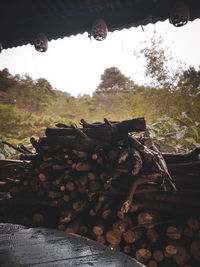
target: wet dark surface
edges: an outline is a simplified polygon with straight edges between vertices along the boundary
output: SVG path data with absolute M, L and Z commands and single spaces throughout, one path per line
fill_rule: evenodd
M 95 266 L 100 267 L 104 266 L 109 267 L 142 267 L 143 265 L 135 261 L 131 258 L 121 253 L 99 244 L 97 242 L 55 230 L 42 228 L 26 228 L 22 226 L 10 224 L 0 224 L 0 267 L 39 266 L 43 267 L 46 266 L 74 267 L 79 266 Z

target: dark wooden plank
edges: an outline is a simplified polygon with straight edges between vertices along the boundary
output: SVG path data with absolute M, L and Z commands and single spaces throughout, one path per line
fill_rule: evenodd
M 53 266 L 66 267 L 74 267 L 79 266 L 84 267 L 88 266 L 103 267 L 103 266 L 110 267 L 142 267 L 143 265 L 122 253 L 113 250 L 94 241 L 83 238 L 79 236 L 72 235 L 52 229 L 38 228 L 26 228 L 22 226 L 9 224 L 0 224 L 0 267 L 18 267 L 22 266 L 24 267 L 28 266 L 49 267 Z

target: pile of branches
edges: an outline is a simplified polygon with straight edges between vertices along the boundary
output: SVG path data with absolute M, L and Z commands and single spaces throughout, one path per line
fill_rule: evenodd
M 98 123 L 90 124 L 81 119 L 82 128 L 60 124 L 55 128 L 46 128 L 46 136 L 37 141 L 33 138 L 29 139 L 35 149 L 35 154 L 23 146 L 19 149 L 22 153 L 20 160 L 8 163 L 7 168 L 14 170 L 0 182 L 0 190 L 2 197 L 0 202 L 1 222 L 19 223 L 28 226 L 38 226 L 53 227 L 66 232 L 79 234 L 93 239 L 129 254 L 148 266 L 198 266 L 200 245 L 198 209 L 200 208 L 198 180 L 200 163 L 198 158 L 199 150 L 197 149 L 187 154 L 181 155 L 162 154 L 151 139 L 133 136 L 133 132 L 145 131 L 145 120 L 141 118 L 119 122 L 111 122 L 105 119 L 104 123 Z

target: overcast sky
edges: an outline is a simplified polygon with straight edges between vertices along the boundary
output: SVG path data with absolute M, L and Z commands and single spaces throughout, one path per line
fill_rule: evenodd
M 0 70 L 7 67 L 12 75 L 17 74 L 23 75 L 27 73 L 34 79 L 42 77 L 50 81 L 53 87 L 76 96 L 79 94 L 92 94 L 100 82 L 100 77 L 106 68 L 114 66 L 118 67 L 124 74 L 130 77 L 136 82 L 141 84 L 145 83 L 143 63 L 143 59 L 135 57 L 135 52 L 141 48 L 141 43 L 149 39 L 155 28 L 158 35 L 162 36 L 165 42 L 175 59 L 184 61 L 187 65 L 191 65 L 197 68 L 200 64 L 200 37 L 199 33 L 200 25 L 200 20 L 198 19 L 180 28 L 176 28 L 167 21 L 158 23 L 154 25 L 150 24 L 142 28 L 141 27 L 126 29 L 109 33 L 106 39 L 101 42 L 89 39 L 86 33 L 84 34 L 49 42 L 48 52 L 43 53 L 37 52 L 33 46 L 29 45 L 11 49 L 3 50 L 0 56 Z

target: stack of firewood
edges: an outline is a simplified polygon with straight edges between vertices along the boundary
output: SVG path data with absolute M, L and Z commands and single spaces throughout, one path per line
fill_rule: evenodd
M 200 250 L 200 223 L 197 211 L 200 207 L 198 185 L 199 166 L 198 149 L 190 153 L 182 155 L 163 155 L 150 138 L 134 137 L 131 133 L 145 131 L 145 122 L 143 118 L 119 122 L 109 122 L 89 124 L 82 119 L 82 128 L 60 124 L 55 128 L 46 128 L 46 137 L 41 138 L 37 141 L 31 137 L 31 142 L 37 153 L 33 153 L 23 146 L 20 150 L 24 152 L 21 156 L 21 161 L 8 164 L 14 170 L 13 174 L 1 181 L 0 190 L 2 197 L 0 206 L 2 222 L 12 222 L 30 226 L 37 226 L 54 227 L 60 230 L 85 236 L 135 257 L 139 261 L 149 266 L 198 266 Z M 7 207 L 16 207 L 8 214 Z

